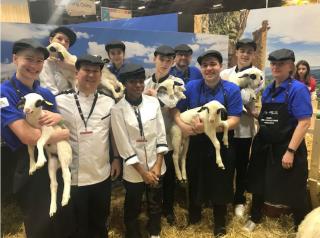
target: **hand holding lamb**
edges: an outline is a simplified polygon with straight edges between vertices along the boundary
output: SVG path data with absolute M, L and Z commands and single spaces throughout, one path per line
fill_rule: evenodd
M 216 131 L 218 127 L 223 127 L 223 142 L 226 147 L 228 147 L 228 125 L 227 121 L 222 121 L 221 114 L 222 111 L 226 111 L 225 107 L 217 101 L 214 100 L 204 105 L 184 112 L 180 114 L 180 117 L 183 122 L 187 124 L 192 125 L 192 121 L 197 117 L 203 122 L 204 126 L 204 133 L 208 136 L 212 143 L 215 148 L 216 154 L 216 162 L 219 168 L 224 169 L 224 166 L 221 158 L 220 151 L 220 143 L 216 136 Z M 189 137 L 184 135 L 178 125 L 174 124 L 171 129 L 171 133 L 173 148 L 174 149 L 173 156 L 173 160 L 175 168 L 176 175 L 179 181 L 187 181 L 186 170 L 186 156 L 189 144 Z
M 39 123 L 40 118 L 51 121 L 50 118 L 43 117 L 43 113 L 42 106 L 46 104 L 50 106 L 50 103 L 44 100 L 41 95 L 34 93 L 30 93 L 25 95 L 23 100 L 18 103 L 18 106 L 23 106 L 23 111 L 26 116 L 26 120 L 32 127 L 41 129 L 41 136 L 37 142 L 38 156 L 37 162 L 35 162 L 34 153 L 34 146 L 28 144 L 28 149 L 30 160 L 29 174 L 32 175 L 37 169 L 42 167 L 45 163 L 47 161 L 44 154 L 44 147 L 45 147 L 49 160 L 48 165 L 48 169 L 50 180 L 51 201 L 49 215 L 53 216 L 57 209 L 56 198 L 57 200 L 57 187 L 58 185 L 56 177 L 56 172 L 58 168 L 58 162 L 54 155 L 58 155 L 58 157 L 62 171 L 64 183 L 64 187 L 62 201 L 62 206 L 67 205 L 70 197 L 71 179 L 71 174 L 69 169 L 72 159 L 72 149 L 69 143 L 65 140 L 60 141 L 55 144 L 47 145 L 46 144 L 49 139 L 54 132 L 61 129 L 59 125 L 51 126 L 45 125 L 41 126 Z

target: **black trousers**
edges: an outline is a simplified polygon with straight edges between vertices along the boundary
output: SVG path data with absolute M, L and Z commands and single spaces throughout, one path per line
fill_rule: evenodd
M 252 141 L 252 138 L 234 138 L 233 140 L 235 153 L 236 163 L 236 174 L 235 187 L 234 204 L 244 204 L 246 201 L 244 194 L 246 188 L 247 174 L 247 168 L 249 160 L 250 149 Z
M 166 173 L 164 174 L 163 181 L 163 214 L 167 215 L 168 214 L 173 214 L 174 198 L 175 190 L 176 178 L 174 165 L 172 156 L 173 152 L 174 151 L 169 151 L 164 157 L 165 162 L 166 166 Z
M 76 217 L 76 233 L 74 238 L 104 238 L 108 237 L 108 232 L 106 224 L 107 220 L 110 210 L 111 188 L 111 179 L 109 178 L 104 181 L 96 184 L 84 186 L 72 186 L 71 193 L 71 199 L 73 200 L 75 217 Z
M 17 160 L 17 166 L 15 170 L 14 181 L 14 191 L 17 199 L 18 205 L 22 211 L 26 234 L 27 238 L 68 238 L 73 234 L 75 229 L 74 216 L 72 209 L 72 201 L 69 201 L 68 205 L 61 207 L 62 194 L 63 188 L 63 183 L 60 169 L 58 169 L 57 174 L 58 187 L 57 194 L 57 212 L 50 219 L 49 214 L 51 196 L 50 191 L 50 182 L 48 172 L 47 164 L 43 167 L 35 171 L 34 175 L 28 176 L 29 164 L 29 158 L 26 145 L 13 153 Z
M 124 209 L 124 221 L 126 228 L 126 238 L 140 238 L 141 234 L 139 228 L 139 224 L 138 217 L 141 211 L 142 196 L 146 191 L 147 205 L 149 219 L 148 222 L 147 229 L 150 235 L 159 235 L 161 230 L 161 224 L 162 202 L 163 182 L 161 177 L 159 183 L 156 187 L 153 187 L 144 183 L 145 182 L 137 183 L 132 183 L 124 180 L 124 184 L 126 191 Z
M 264 197 L 261 195 L 256 194 L 252 194 L 252 199 L 251 216 L 251 220 L 256 223 L 260 223 L 261 222 L 262 214 L 262 210 L 264 203 Z M 291 207 L 291 208 L 293 215 L 295 228 L 297 229 L 297 228 L 304 218 L 308 212 L 308 208 L 307 203 L 299 205 L 299 208 Z

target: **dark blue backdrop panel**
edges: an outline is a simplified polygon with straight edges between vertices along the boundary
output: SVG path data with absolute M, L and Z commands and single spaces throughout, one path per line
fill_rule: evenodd
M 108 28 L 121 29 L 132 30 L 155 31 L 169 31 L 178 32 L 178 15 L 175 13 L 172 14 L 165 14 L 153 16 L 138 17 L 129 19 L 114 20 L 106 22 L 90 22 L 86 23 L 74 24 L 68 25 L 71 26 L 83 27 L 100 28 Z

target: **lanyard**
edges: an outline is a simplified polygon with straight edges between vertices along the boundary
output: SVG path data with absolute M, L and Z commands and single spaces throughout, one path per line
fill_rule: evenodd
M 138 122 L 140 134 L 141 137 L 144 138 L 144 134 L 142 122 L 141 117 L 140 111 L 138 107 L 134 106 L 133 105 L 133 109 L 134 111 Z
M 98 93 L 95 93 L 93 102 L 88 116 L 86 120 L 85 119 L 81 108 L 77 94 L 78 93 L 74 93 L 74 96 L 78 110 L 80 116 L 84 124 L 86 130 L 87 128 L 87 124 L 90 117 L 95 107 L 98 96 Z
M 14 81 L 12 77 L 10 81 L 10 82 L 14 88 L 14 89 L 16 92 L 19 97 L 20 95 L 20 99 L 23 100 L 24 100 L 24 95 L 18 88 L 15 82 Z
M 275 84 L 274 82 L 274 84 L 269 92 L 268 97 L 271 93 L 271 101 L 274 101 L 275 97 L 281 93 L 281 90 L 277 90 L 276 92 Z M 289 102 L 288 101 L 289 94 L 289 90 L 292 84 L 292 79 L 289 79 L 288 86 L 286 87 L 285 96 L 285 103 Z

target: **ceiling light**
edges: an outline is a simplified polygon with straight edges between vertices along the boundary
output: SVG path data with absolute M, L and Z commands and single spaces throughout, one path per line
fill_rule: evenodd
M 136 9 L 140 10 L 147 8 L 145 6 L 141 6 Z
M 222 7 L 224 6 L 220 3 L 221 4 L 215 4 L 211 7 L 214 9 L 224 8 Z
M 97 5 L 100 4 L 100 1 L 95 1 L 96 6 Z

